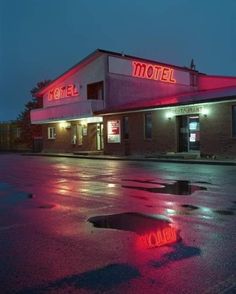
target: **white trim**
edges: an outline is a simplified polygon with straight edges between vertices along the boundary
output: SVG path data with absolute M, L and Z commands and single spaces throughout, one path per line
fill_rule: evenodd
M 48 127 L 48 139 L 51 140 L 55 140 L 56 138 L 56 128 L 54 127 Z

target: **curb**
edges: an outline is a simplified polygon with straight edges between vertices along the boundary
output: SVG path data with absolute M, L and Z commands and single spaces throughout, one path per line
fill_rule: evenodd
M 174 163 L 195 164 L 200 164 L 217 165 L 236 166 L 236 161 L 229 161 L 213 160 L 185 159 L 179 159 L 173 158 L 175 159 L 167 158 L 148 158 L 128 157 L 124 157 L 104 156 L 78 155 L 70 154 L 50 153 L 23 153 L 22 156 L 35 156 L 54 157 L 75 158 L 79 159 L 106 160 L 126 161 L 130 161 L 151 162 L 161 162 Z

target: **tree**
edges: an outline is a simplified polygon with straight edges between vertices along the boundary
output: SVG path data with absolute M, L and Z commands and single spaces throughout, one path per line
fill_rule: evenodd
M 25 108 L 18 117 L 17 120 L 17 124 L 21 131 L 21 135 L 19 140 L 21 144 L 22 143 L 28 145 L 26 146 L 32 149 L 33 145 L 34 137 L 41 137 L 42 135 L 42 126 L 40 125 L 33 125 L 31 124 L 30 115 L 30 111 L 34 109 L 41 108 L 43 107 L 43 100 L 41 97 L 37 97 L 36 98 L 35 93 L 50 83 L 50 80 L 43 80 L 45 81 L 38 82 L 36 86 L 31 90 L 32 100 L 31 100 L 25 104 Z

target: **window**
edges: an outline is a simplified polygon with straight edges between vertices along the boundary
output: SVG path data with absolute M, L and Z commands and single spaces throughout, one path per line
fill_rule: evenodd
M 236 137 L 236 105 L 233 105 L 232 108 L 232 136 L 235 137 Z
M 22 128 L 18 127 L 16 129 L 16 138 L 20 138 L 21 136 L 21 129 Z
M 146 113 L 145 116 L 145 123 L 144 121 L 145 125 L 145 139 L 152 139 L 152 114 L 150 113 Z
M 127 116 L 126 116 L 124 117 L 123 118 L 123 138 L 125 139 L 129 139 L 129 121 Z
M 48 127 L 48 139 L 55 139 L 56 137 L 56 128 L 54 127 Z
M 87 86 L 87 99 L 102 100 L 103 100 L 103 81 L 100 81 L 100 82 L 89 84 Z

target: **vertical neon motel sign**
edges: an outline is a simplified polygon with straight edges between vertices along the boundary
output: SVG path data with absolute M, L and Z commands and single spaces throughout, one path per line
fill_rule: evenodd
M 176 79 L 174 77 L 174 69 L 168 67 L 152 64 L 136 61 L 132 61 L 132 76 L 140 78 L 150 79 L 152 80 L 156 80 L 169 83 L 176 83 Z
M 79 94 L 78 90 L 75 84 L 68 84 L 68 85 L 60 87 L 56 87 L 50 90 L 48 94 L 48 99 L 49 101 L 62 99 L 64 98 L 78 96 Z

